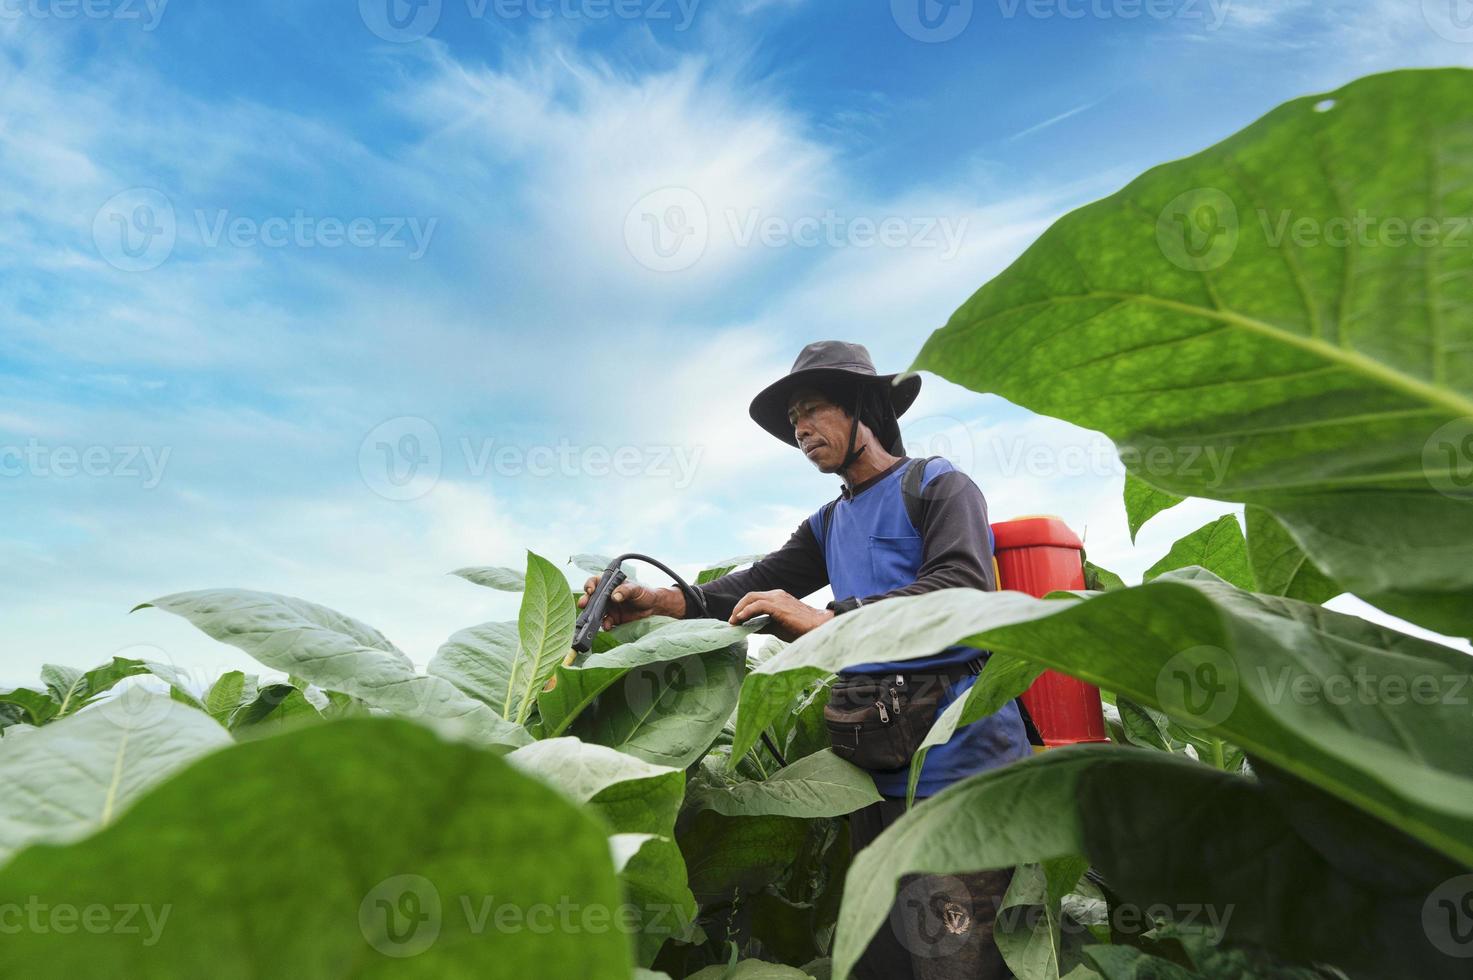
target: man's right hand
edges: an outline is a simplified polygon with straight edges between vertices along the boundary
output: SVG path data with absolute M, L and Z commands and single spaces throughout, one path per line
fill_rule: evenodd
M 685 610 L 685 600 L 683 594 L 675 588 L 657 589 L 626 581 L 615 588 L 605 609 L 601 627 L 606 630 L 618 625 L 644 618 L 656 614 L 682 618 Z M 598 586 L 602 576 L 593 576 L 586 581 L 583 596 L 578 599 L 577 604 L 580 609 L 585 607 Z

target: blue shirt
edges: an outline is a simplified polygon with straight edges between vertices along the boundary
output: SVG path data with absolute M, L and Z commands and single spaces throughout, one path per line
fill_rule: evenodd
M 992 587 L 993 538 L 980 491 L 970 479 L 941 457 L 928 461 L 922 480 L 922 523 L 926 531 L 946 540 L 943 547 L 929 542 L 911 522 L 904 505 L 900 482 L 908 459 L 888 471 L 873 483 L 867 482 L 834 503 L 826 531 L 822 507 L 807 520 L 824 557 L 837 608 L 844 608 L 843 600 L 868 597 L 869 602 L 896 591 L 914 594 L 931 589 L 917 588 L 924 563 L 968 547 L 958 536 L 971 538 L 970 547 L 985 564 L 985 581 Z M 1032 752 L 1016 705 L 1012 700 L 995 714 L 959 729 L 947 743 L 930 749 L 918 783 L 917 797 L 933 795 L 946 786 L 974 774 L 1027 757 Z M 988 656 L 985 651 L 955 644 L 927 657 L 895 662 L 875 661 L 845 669 L 842 674 L 924 671 Z M 880 793 L 889 796 L 905 796 L 909 771 L 896 773 L 870 772 Z M 977 676 L 969 674 L 947 688 L 937 715 L 973 686 Z M 932 484 L 944 474 L 955 474 L 933 489 Z

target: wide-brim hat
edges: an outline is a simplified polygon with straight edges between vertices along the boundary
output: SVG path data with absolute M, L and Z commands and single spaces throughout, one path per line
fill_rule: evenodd
M 750 403 L 749 414 L 758 425 L 787 444 L 797 447 L 794 429 L 788 418 L 788 402 L 793 392 L 805 386 L 835 381 L 851 384 L 871 385 L 887 393 L 897 419 L 913 404 L 921 387 L 921 375 L 908 372 L 879 375 L 867 350 L 863 345 L 837 341 L 818 341 L 805 346 L 788 374 L 759 392 Z

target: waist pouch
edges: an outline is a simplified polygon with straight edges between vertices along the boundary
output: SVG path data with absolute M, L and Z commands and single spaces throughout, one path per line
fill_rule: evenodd
M 934 722 L 948 683 L 980 670 L 980 663 L 974 662 L 949 671 L 842 676 L 832 685 L 830 698 L 824 710 L 824 718 L 835 754 L 864 769 L 882 772 L 893 772 L 906 768 Z

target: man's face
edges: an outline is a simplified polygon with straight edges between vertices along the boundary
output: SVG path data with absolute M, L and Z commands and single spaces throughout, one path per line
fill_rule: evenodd
M 848 441 L 851 419 L 844 411 L 821 394 L 811 389 L 799 389 L 789 398 L 788 416 L 800 449 L 821 472 L 830 473 L 837 472 L 843 460 Z

